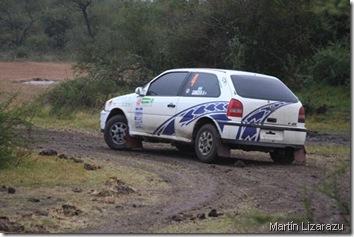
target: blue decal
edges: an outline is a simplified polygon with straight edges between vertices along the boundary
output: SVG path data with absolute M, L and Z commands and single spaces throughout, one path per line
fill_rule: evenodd
M 174 135 L 175 132 L 174 121 L 173 119 L 166 127 L 163 132 L 163 135 Z
M 180 123 L 184 122 L 189 121 L 193 118 L 193 114 L 195 110 L 193 109 L 192 109 L 188 111 L 183 117 L 180 121 Z
M 202 114 L 206 113 L 205 108 L 205 106 L 202 106 L 198 108 L 194 113 L 195 114 Z
M 224 123 L 222 122 L 231 120 L 227 117 L 226 113 L 221 113 L 219 114 L 214 114 L 210 115 L 213 119 L 217 121 L 220 128 L 223 133 L 224 126 Z
M 215 104 L 211 104 L 207 106 L 206 109 L 206 110 L 210 111 L 214 111 L 215 109 Z
M 258 108 L 247 115 L 242 119 L 241 124 L 244 126 L 240 126 L 240 127 L 236 136 L 236 139 L 240 140 L 253 141 L 259 141 L 260 137 L 259 136 L 260 129 L 258 129 L 254 127 L 248 127 L 249 124 L 262 125 L 267 118 L 276 110 L 280 108 L 289 104 L 291 104 L 287 102 L 275 102 Z
M 175 121 L 177 117 L 182 117 L 179 122 L 179 126 L 184 127 L 182 126 L 187 126 L 194 121 L 203 116 L 207 115 L 215 119 L 218 123 L 221 129 L 223 129 L 223 124 L 221 127 L 219 122 L 225 121 L 229 121 L 226 115 L 227 109 L 229 102 L 221 101 L 219 102 L 209 102 L 197 105 L 186 109 L 175 115 L 167 120 L 163 123 L 155 130 L 153 134 L 158 135 L 162 134 L 167 135 L 173 135 L 175 131 Z

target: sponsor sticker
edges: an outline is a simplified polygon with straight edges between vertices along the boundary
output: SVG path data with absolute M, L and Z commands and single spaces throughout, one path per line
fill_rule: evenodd
M 141 107 L 137 107 L 135 110 L 134 120 L 135 124 L 135 127 L 138 128 L 143 128 L 143 108 Z
M 201 96 L 208 94 L 207 93 L 204 89 L 203 91 L 203 87 L 198 87 L 198 89 L 197 90 L 193 90 L 192 93 L 192 95 Z

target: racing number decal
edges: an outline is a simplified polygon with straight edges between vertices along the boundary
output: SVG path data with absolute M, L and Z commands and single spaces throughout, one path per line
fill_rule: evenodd
M 199 77 L 199 74 L 198 73 L 196 74 L 195 75 L 192 79 L 191 82 L 191 87 L 193 87 L 195 83 L 196 82 L 198 77 Z

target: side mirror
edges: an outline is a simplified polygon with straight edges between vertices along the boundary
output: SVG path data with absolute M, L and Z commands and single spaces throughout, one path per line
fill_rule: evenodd
M 140 96 L 144 95 L 143 94 L 143 88 L 142 87 L 138 87 L 135 89 L 135 93 L 139 95 Z

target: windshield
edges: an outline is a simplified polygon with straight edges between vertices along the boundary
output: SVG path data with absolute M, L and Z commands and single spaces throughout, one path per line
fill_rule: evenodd
M 241 96 L 246 98 L 259 99 L 271 100 L 276 101 L 292 102 L 294 103 L 299 102 L 297 98 L 285 84 L 279 80 L 263 76 L 234 75 L 231 76 L 232 81 L 237 93 Z

